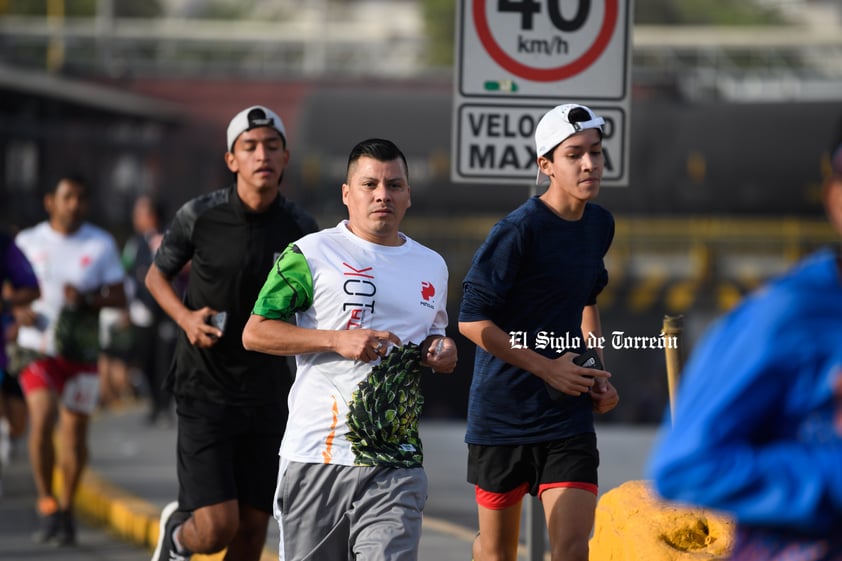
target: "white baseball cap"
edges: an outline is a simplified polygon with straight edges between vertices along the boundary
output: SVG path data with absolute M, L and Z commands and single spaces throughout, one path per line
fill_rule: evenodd
M 535 130 L 536 155 L 539 157 L 544 156 L 569 137 L 584 130 L 595 129 L 602 131 L 605 123 L 604 119 L 594 114 L 590 108 L 577 104 L 564 104 L 555 107 L 546 113 L 539 122 Z M 540 184 L 545 177 L 539 170 L 535 183 Z
M 237 138 L 244 132 L 255 128 L 264 127 L 271 127 L 275 129 L 279 132 L 286 143 L 286 134 L 283 122 L 277 114 L 265 106 L 257 105 L 246 108 L 238 113 L 230 122 L 227 129 L 227 150 L 231 151 Z

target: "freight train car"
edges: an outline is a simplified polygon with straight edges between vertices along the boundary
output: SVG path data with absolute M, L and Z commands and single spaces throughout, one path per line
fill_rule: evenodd
M 617 213 L 652 216 L 727 215 L 777 217 L 782 215 L 815 216 L 820 215 L 819 187 L 831 145 L 842 136 L 842 92 L 838 102 L 721 103 L 689 104 L 667 97 L 632 102 L 629 187 L 604 188 L 600 200 Z M 298 116 L 295 179 L 313 205 L 330 208 L 339 198 L 330 196 L 342 182 L 348 148 L 366 136 L 384 136 L 397 140 L 410 157 L 416 206 L 434 214 L 498 212 L 510 208 L 529 193 L 529 183 L 507 185 L 453 184 L 450 180 L 452 101 L 448 91 L 401 88 L 351 86 L 340 89 L 328 87 L 316 89 L 304 99 Z

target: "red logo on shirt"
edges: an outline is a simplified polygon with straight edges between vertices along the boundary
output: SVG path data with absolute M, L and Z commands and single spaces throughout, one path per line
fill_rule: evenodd
M 422 281 L 421 286 L 421 296 L 425 301 L 429 301 L 435 294 L 435 289 L 431 282 Z
M 82 267 L 86 267 L 90 265 L 92 261 L 92 260 L 91 256 L 87 255 L 83 255 L 81 259 L 80 264 Z

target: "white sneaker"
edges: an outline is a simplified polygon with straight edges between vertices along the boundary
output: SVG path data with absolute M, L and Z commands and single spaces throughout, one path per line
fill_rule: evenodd
M 190 517 L 190 512 L 178 511 L 178 502 L 174 501 L 167 504 L 162 511 L 159 521 L 159 538 L 151 561 L 189 561 L 192 554 L 191 552 L 183 553 L 177 551 L 172 536 L 173 532 L 177 526 L 183 523 Z

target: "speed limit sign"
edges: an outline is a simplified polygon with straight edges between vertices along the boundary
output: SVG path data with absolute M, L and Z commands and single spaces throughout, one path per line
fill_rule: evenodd
M 463 96 L 488 96 L 515 95 L 519 97 L 557 97 L 562 91 L 565 97 L 595 99 L 620 99 L 627 94 L 628 36 L 628 0 L 462 0 L 460 60 L 464 62 L 460 72 L 459 90 Z
M 457 14 L 456 71 L 454 91 L 452 180 L 456 182 L 506 183 L 534 181 L 536 170 L 533 138 L 535 126 L 543 113 L 559 104 L 573 102 L 589 105 L 610 123 L 602 140 L 607 157 L 602 185 L 623 186 L 628 183 L 628 151 L 630 96 L 631 0 L 460 0 Z

